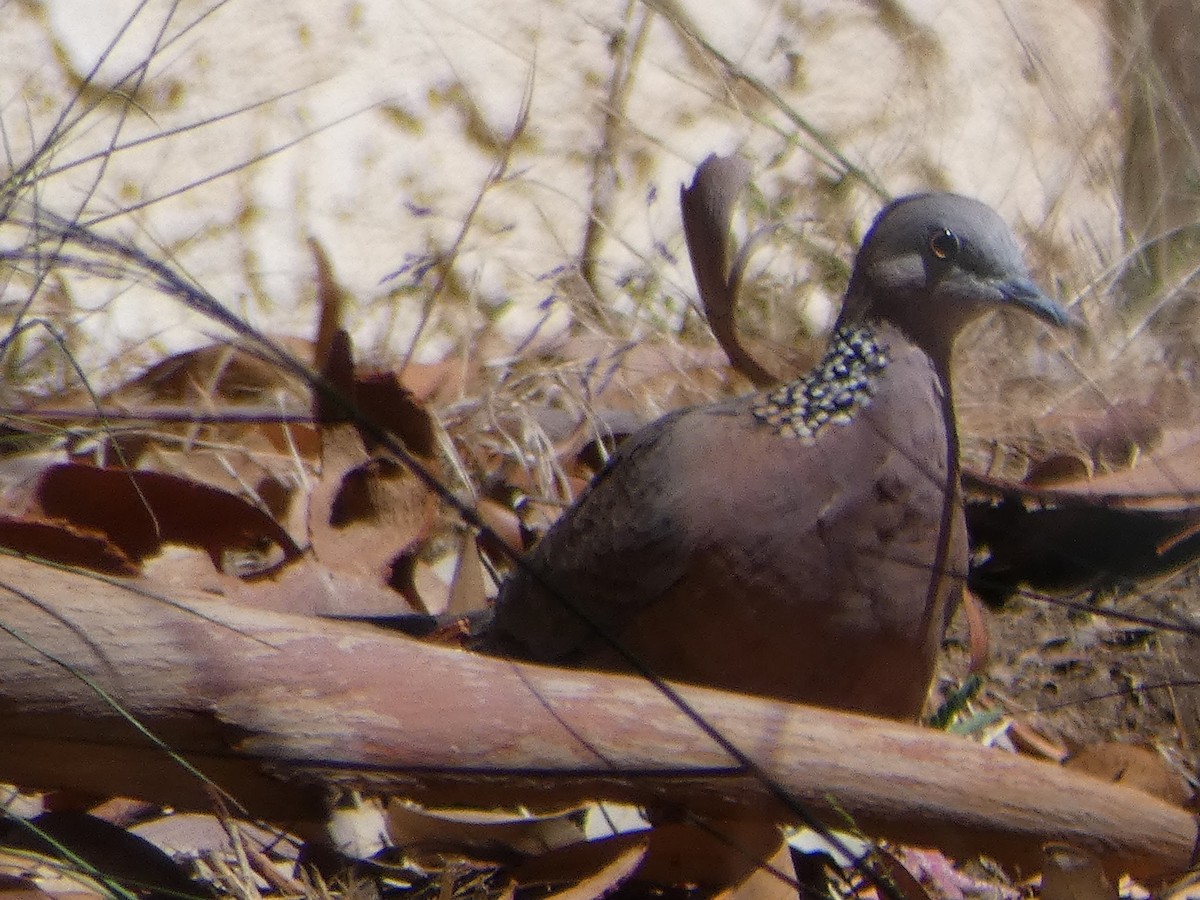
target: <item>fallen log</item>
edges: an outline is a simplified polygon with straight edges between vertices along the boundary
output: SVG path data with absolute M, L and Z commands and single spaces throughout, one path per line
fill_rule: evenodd
M 331 786 L 355 786 L 432 803 L 484 807 L 606 799 L 684 806 L 709 815 L 789 817 L 770 794 L 652 686 L 636 678 L 523 665 L 435 646 L 367 627 L 254 610 L 197 593 L 164 595 L 150 584 L 92 577 L 6 556 L 0 559 L 0 586 L 6 595 L 0 620 L 0 779 L 32 788 L 66 788 L 139 797 L 184 808 L 209 808 L 209 788 L 187 765 L 201 771 L 254 815 L 280 822 L 319 817 Z M 937 847 L 964 857 L 982 853 L 1032 869 L 1046 840 L 1066 843 L 1101 857 L 1110 869 L 1155 879 L 1184 871 L 1194 863 L 1198 823 L 1189 813 L 1138 792 L 922 728 L 697 688 L 679 688 L 688 702 L 798 801 L 838 825 L 848 816 L 866 832 Z

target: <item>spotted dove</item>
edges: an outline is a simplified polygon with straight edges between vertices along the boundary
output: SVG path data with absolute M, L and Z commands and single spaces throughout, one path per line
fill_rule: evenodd
M 483 648 L 490 652 L 554 664 L 623 670 L 629 661 L 555 594 L 565 595 L 651 671 L 664 678 L 903 719 L 916 718 L 925 702 L 945 626 L 961 595 L 968 552 L 959 485 L 958 450 L 948 377 L 952 343 L 963 326 L 991 308 L 1017 308 L 1061 326 L 1065 313 L 1032 284 L 1012 233 L 992 209 L 977 201 L 949 193 L 928 193 L 898 199 L 879 213 L 855 261 L 843 307 L 824 357 L 808 375 L 783 386 L 727 402 L 678 410 L 634 433 L 527 558 L 533 573 L 518 570 L 502 588 Z

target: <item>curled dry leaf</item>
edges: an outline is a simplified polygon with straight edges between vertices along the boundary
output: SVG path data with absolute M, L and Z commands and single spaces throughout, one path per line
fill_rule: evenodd
M 464 531 L 459 540 L 458 555 L 447 601 L 444 610 L 435 610 L 453 616 L 463 616 L 488 608 L 484 567 L 474 535 Z
M 242 552 L 261 553 L 266 546 L 276 546 L 284 559 L 296 558 L 301 551 L 289 535 L 270 515 L 234 494 L 178 476 L 160 472 L 105 469 L 68 463 L 51 466 L 40 477 L 33 500 L 35 514 L 47 519 L 59 520 L 80 531 L 103 535 L 114 548 L 131 560 L 140 561 L 161 552 L 165 545 L 178 544 L 204 550 L 218 570 L 224 571 L 228 555 Z
M 1062 741 L 1044 732 L 1030 722 L 1014 720 L 1008 726 L 1007 733 L 1014 746 L 1018 751 L 1034 757 L 1060 763 L 1065 762 L 1071 753 Z
M 931 900 L 931 896 L 921 881 L 909 867 L 907 859 L 903 859 L 881 847 L 877 847 L 872 850 L 870 859 L 868 863 L 874 872 L 894 888 L 903 900 Z
M 57 861 L 74 862 L 62 852 L 65 847 L 83 866 L 72 865 L 60 866 L 63 872 L 79 870 L 81 874 L 88 874 L 88 870 L 132 890 L 139 888 L 162 895 L 190 897 L 202 893 L 180 865 L 152 843 L 127 830 L 85 813 L 61 811 L 44 813 L 28 823 L 13 819 L 5 821 L 0 843 L 5 848 L 29 851 Z
M 967 624 L 969 657 L 967 668 L 969 674 L 981 673 L 987 669 L 991 654 L 991 642 L 987 611 L 977 596 L 970 589 L 963 592 L 962 605 L 963 614 Z
M 989 479 L 968 473 L 964 479 L 968 490 L 967 519 L 973 547 L 984 558 L 972 566 L 970 586 L 984 601 L 1000 603 L 1024 585 L 1050 592 L 1084 590 L 1172 572 L 1200 557 L 1200 504 L 1194 506 L 1179 491 L 1171 495 L 1109 494 L 1109 479 L 1126 478 L 1132 472 L 1096 479 L 1085 484 L 1044 488 Z
M 429 533 L 436 507 L 434 498 L 419 480 L 398 461 L 367 453 L 357 429 L 348 423 L 323 427 L 322 470 L 309 498 L 310 543 L 316 559 L 331 570 L 384 585 L 390 582 L 393 561 Z
M 367 372 L 356 377 L 354 389 L 356 403 L 363 414 L 398 438 L 410 452 L 426 460 L 433 459 L 437 451 L 435 422 L 426 405 L 418 401 L 392 371 Z
M 709 891 L 723 891 L 743 885 L 761 871 L 765 860 L 780 861 L 779 852 L 784 846 L 782 833 L 775 824 L 761 819 L 717 820 L 689 817 L 688 821 L 660 824 L 650 829 L 647 855 L 632 878 L 655 884 L 676 885 L 695 885 Z M 788 854 L 783 868 L 763 873 L 770 882 L 782 883 L 793 891 L 794 874 Z
M 1019 441 L 1030 466 L 1023 479 L 1026 483 L 1048 485 L 1084 480 L 1096 474 L 1130 469 L 1160 449 L 1167 438 L 1164 423 L 1176 418 L 1157 398 L 1119 400 L 1099 408 L 1057 409 L 1024 426 L 1030 433 Z M 983 431 L 984 422 L 977 426 Z
M 303 409 L 309 389 L 300 381 L 281 372 L 278 365 L 251 351 L 227 344 L 212 344 L 176 354 L 156 363 L 140 375 L 101 397 L 101 408 L 137 412 L 146 407 L 171 404 L 194 410 L 213 410 L 235 405 L 259 405 L 269 397 L 268 407 L 278 408 L 281 394 L 289 398 L 295 409 Z M 90 397 L 80 394 L 66 399 L 59 399 L 50 408 L 73 408 L 88 409 L 91 405 Z M 285 350 L 308 356 L 309 342 L 284 338 L 279 341 Z
M 759 388 L 775 383 L 779 380 L 744 348 L 738 336 L 735 321 L 739 284 L 730 234 L 734 205 L 750 181 L 750 166 L 744 159 L 736 155 L 722 157 L 714 154 L 706 158 L 697 169 L 692 184 L 680 188 L 680 202 L 685 237 L 700 297 L 709 326 L 734 368 Z
M 101 884 L 81 873 L 64 866 L 58 861 L 45 857 L 31 854 L 26 851 L 10 852 L 0 849 L 0 896 L 7 900 L 103 900 L 112 896 Z
M 393 799 L 386 807 L 388 835 L 394 844 L 412 854 L 444 852 L 451 848 L 460 853 L 477 853 L 483 859 L 492 861 L 520 856 L 536 856 L 550 850 L 578 843 L 584 838 L 576 806 L 559 811 L 536 814 L 498 810 L 430 809 Z
M 16 553 L 115 576 L 132 576 L 138 573 L 140 566 L 101 532 L 75 526 L 65 521 L 46 521 L 35 518 L 17 519 L 2 517 L 0 521 L 0 546 Z
M 511 874 L 519 888 L 553 890 L 548 896 L 557 900 L 594 900 L 607 894 L 628 880 L 643 862 L 648 848 L 648 832 L 641 832 L 570 845 L 535 856 L 513 867 Z
M 987 600 L 1000 602 L 1023 584 L 1047 591 L 1080 590 L 1174 571 L 1200 557 L 1200 432 L 1194 426 L 1164 431 L 1154 419 L 1155 409 L 1116 403 L 1090 430 L 1081 428 L 1093 453 L 1127 450 L 1129 468 L 1090 478 L 1091 463 L 1081 467 L 1082 456 L 1068 454 L 1046 460 L 1048 470 L 1037 484 L 1017 482 L 969 471 L 963 474 L 968 497 L 967 512 L 973 547 L 985 549 L 989 557 L 973 571 L 972 585 Z
M 692 184 L 681 188 L 680 199 L 685 238 L 707 324 L 734 369 L 757 388 L 768 387 L 801 373 L 815 361 L 793 347 L 764 340 L 751 340 L 752 353 L 738 333 L 736 315 L 742 279 L 752 254 L 760 241 L 770 233 L 770 229 L 761 229 L 750 236 L 743 246 L 735 249 L 732 244 L 731 224 L 735 205 L 749 182 L 750 166 L 745 160 L 735 155 L 723 157 L 714 154 L 706 158 L 697 169 Z
M 430 532 L 436 507 L 434 496 L 405 464 L 373 447 L 370 438 L 351 420 L 352 414 L 365 417 L 392 432 L 421 463 L 433 469 L 435 442 L 432 418 L 390 374 L 356 381 L 351 340 L 335 319 L 339 303 L 323 303 L 318 365 L 324 378 L 337 392 L 338 398 L 319 390 L 313 395 L 313 413 L 321 434 L 320 474 L 308 499 L 309 540 L 315 560 L 332 572 L 372 585 L 397 585 L 396 568 Z M 342 615 L 354 615 L 354 610 L 342 609 Z M 402 602 L 397 595 L 397 612 Z
M 1161 755 L 1149 747 L 1111 741 L 1086 746 L 1067 759 L 1066 766 L 1104 780 L 1136 788 L 1175 805 L 1182 806 L 1191 799 L 1192 793 L 1183 775 L 1170 766 Z
M 1044 848 L 1044 855 L 1040 900 L 1116 900 L 1118 894 L 1095 856 L 1070 845 L 1061 843 L 1048 843 Z

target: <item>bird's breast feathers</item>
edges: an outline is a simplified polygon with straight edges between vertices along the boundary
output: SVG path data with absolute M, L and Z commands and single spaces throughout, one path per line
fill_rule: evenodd
M 888 365 L 888 351 L 868 325 L 840 328 L 833 336 L 825 356 L 806 376 L 765 394 L 753 406 L 752 413 L 759 422 L 774 429 L 779 435 L 810 443 L 828 426 L 851 423 L 859 411 L 870 405 L 877 382 Z

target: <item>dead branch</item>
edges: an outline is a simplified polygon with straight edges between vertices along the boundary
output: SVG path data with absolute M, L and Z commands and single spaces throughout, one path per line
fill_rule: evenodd
M 0 557 L 0 581 L 8 592 L 0 635 L 0 779 L 31 787 L 65 787 L 135 796 L 184 807 L 208 807 L 205 785 L 130 722 L 99 690 L 255 813 L 277 821 L 315 817 L 331 786 L 359 786 L 439 804 L 497 805 L 605 798 L 678 805 L 711 815 L 783 815 L 760 785 L 740 771 L 653 687 L 633 678 L 520 665 L 417 642 L 378 630 L 249 609 L 199 594 L 163 600 L 145 583 L 100 580 L 21 560 Z M 703 689 L 683 689 L 688 700 L 794 796 L 838 825 L 849 816 L 866 831 L 971 855 L 982 853 L 1032 865 L 1042 843 L 1053 839 L 1100 855 L 1114 868 L 1152 877 L 1183 871 L 1192 861 L 1198 826 L 1190 814 L 1137 792 L 929 730 Z

